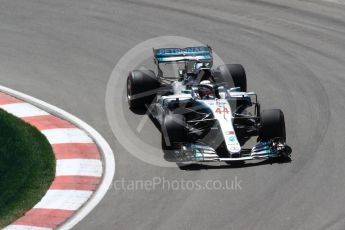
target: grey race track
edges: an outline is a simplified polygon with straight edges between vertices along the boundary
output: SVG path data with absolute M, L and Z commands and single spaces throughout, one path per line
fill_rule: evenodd
M 151 191 L 117 191 L 111 188 L 100 204 L 74 229 L 225 229 L 229 230 L 246 229 L 345 229 L 345 152 L 345 105 L 345 5 L 323 1 L 223 0 L 208 1 L 204 0 L 173 0 L 167 1 L 139 0 L 0 0 L 0 84 L 25 92 L 62 108 L 86 121 L 104 135 L 114 150 L 117 162 L 116 179 L 149 179 L 160 176 L 170 180 L 182 178 L 186 180 L 231 179 L 236 177 L 242 181 L 241 191 L 165 191 L 158 189 Z M 126 152 L 113 135 L 106 118 L 104 98 L 107 81 L 117 61 L 133 46 L 147 39 L 165 35 L 175 35 L 188 37 L 211 45 L 220 57 L 228 63 L 242 63 L 247 69 L 249 88 L 258 92 L 263 108 L 280 108 L 285 112 L 288 140 L 293 149 L 292 163 L 269 164 L 240 168 L 203 168 L 193 171 L 181 170 L 177 167 L 169 168 L 155 166 L 142 162 Z M 161 140 L 159 133 L 149 121 L 144 129 L 150 132 L 149 141 L 156 144 Z M 134 123 L 143 117 L 126 111 Z

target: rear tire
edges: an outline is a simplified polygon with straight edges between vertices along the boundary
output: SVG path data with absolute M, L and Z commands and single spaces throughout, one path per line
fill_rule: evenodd
M 261 114 L 261 125 L 259 133 L 259 138 L 257 138 L 261 141 L 267 141 L 271 140 L 275 138 L 279 138 L 282 142 L 286 143 L 286 138 L 285 121 L 283 112 L 279 109 L 274 109 L 270 110 L 264 110 Z
M 185 142 L 187 137 L 186 124 L 185 118 L 183 115 L 177 114 L 170 114 L 165 116 L 163 121 L 162 128 L 162 145 L 164 149 L 173 149 L 175 148 L 177 143 Z
M 127 99 L 130 109 L 144 109 L 146 104 L 150 104 L 156 96 L 157 90 L 160 86 L 160 83 L 154 72 L 151 70 L 135 70 L 130 72 L 127 80 Z
M 229 87 L 240 87 L 242 93 L 247 91 L 247 84 L 246 73 L 244 67 L 240 64 L 225 64 L 227 65 L 222 65 L 217 67 L 217 68 L 218 75 L 215 80 L 219 82 L 225 82 L 229 84 Z

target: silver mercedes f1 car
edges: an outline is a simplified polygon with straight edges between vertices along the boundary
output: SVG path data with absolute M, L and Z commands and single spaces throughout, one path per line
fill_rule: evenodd
M 157 67 L 157 75 L 151 70 L 144 69 L 130 71 L 127 81 L 127 99 L 131 109 L 146 109 L 152 118 L 159 122 L 162 135 L 162 148 L 173 152 L 175 159 L 179 162 L 207 162 L 222 161 L 229 162 L 276 158 L 289 158 L 292 150 L 286 143 L 285 122 L 283 112 L 279 109 L 261 111 L 256 93 L 247 91 L 246 73 L 242 65 L 236 64 L 229 64 L 220 66 L 215 69 L 211 68 L 213 64 L 212 49 L 208 46 L 201 47 L 171 48 L 154 49 L 154 61 Z M 174 74 L 165 75 L 162 70 L 162 65 L 173 64 L 176 70 Z M 244 147 L 249 140 L 256 137 L 256 144 L 248 149 Z

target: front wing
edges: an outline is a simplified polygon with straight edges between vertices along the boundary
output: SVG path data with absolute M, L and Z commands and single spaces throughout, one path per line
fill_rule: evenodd
M 273 158 L 284 157 L 290 157 L 291 153 L 291 148 L 284 143 L 282 143 L 271 141 L 265 142 L 258 142 L 248 153 L 244 153 L 237 157 L 220 157 L 214 149 L 208 146 L 199 144 L 190 144 L 182 145 L 181 150 L 176 150 L 175 154 L 177 161 L 182 163 L 193 162 L 220 162 L 224 161 L 228 162 L 235 161 L 261 160 Z

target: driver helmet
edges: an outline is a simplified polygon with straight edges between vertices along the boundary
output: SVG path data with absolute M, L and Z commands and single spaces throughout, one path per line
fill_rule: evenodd
M 215 98 L 215 97 L 214 93 L 212 89 L 213 89 L 213 86 L 211 82 L 212 81 L 206 80 L 202 81 L 201 81 L 199 85 L 199 92 L 200 98 L 205 99 L 211 99 Z

